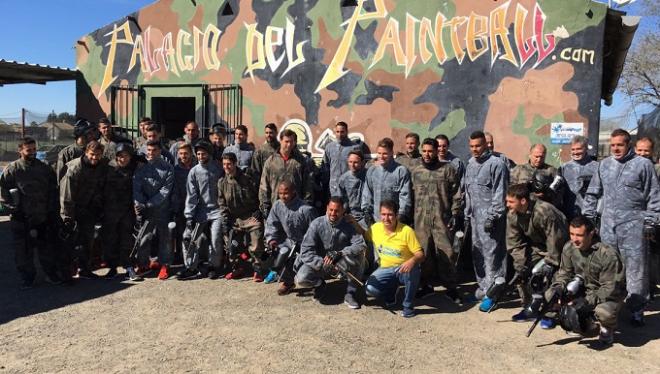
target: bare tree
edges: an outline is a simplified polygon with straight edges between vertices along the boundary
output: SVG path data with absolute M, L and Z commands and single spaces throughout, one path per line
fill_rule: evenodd
M 649 31 L 642 36 L 629 53 L 626 61 L 622 75 L 622 87 L 625 93 L 631 97 L 634 102 L 639 104 L 644 103 L 660 106 L 660 35 L 658 31 L 660 28 L 660 3 L 653 1 L 644 1 L 642 16 L 651 18 L 655 18 L 654 25 L 651 26 Z

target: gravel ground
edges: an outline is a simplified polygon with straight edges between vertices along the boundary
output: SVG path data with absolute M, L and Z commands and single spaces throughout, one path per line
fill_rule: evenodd
M 81 280 L 74 287 L 54 286 L 42 283 L 30 290 L 19 291 L 6 217 L 0 217 L 0 246 L 4 254 L 0 259 L 0 373 L 63 372 L 71 373 L 112 372 L 233 372 L 277 373 L 320 372 L 499 372 L 660 373 L 660 302 L 652 304 L 646 327 L 638 329 L 629 328 L 624 315 L 612 348 L 600 352 L 593 339 L 582 340 L 567 335 L 559 328 L 549 331 L 539 329 L 529 338 L 524 338 L 529 323 L 510 323 L 509 318 L 518 310 L 515 302 L 507 303 L 491 314 L 480 313 L 474 305 L 458 307 L 443 297 L 441 292 L 425 300 L 416 318 L 405 319 L 373 303 L 358 310 L 349 310 L 343 303 L 342 282 L 330 283 L 326 306 L 313 301 L 309 292 L 281 297 L 276 294 L 276 285 L 255 284 L 250 280 L 225 281 L 195 280 L 186 282 L 149 279 L 136 285 L 122 280 Z M 466 286 L 461 289 L 467 294 L 471 288 Z

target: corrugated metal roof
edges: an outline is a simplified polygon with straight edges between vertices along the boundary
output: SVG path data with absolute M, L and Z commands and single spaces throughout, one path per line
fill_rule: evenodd
M 22 62 L 0 59 L 0 86 L 5 84 L 26 83 L 31 83 L 44 84 L 51 81 L 75 80 L 78 70 L 56 66 L 33 64 L 26 62 Z

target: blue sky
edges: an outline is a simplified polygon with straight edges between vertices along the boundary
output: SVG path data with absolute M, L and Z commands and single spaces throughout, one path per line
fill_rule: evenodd
M 2 14 L 2 28 L 4 32 L 0 39 L 0 59 L 51 65 L 71 68 L 75 67 L 74 43 L 80 37 L 100 27 L 139 9 L 154 0 L 0 0 L 0 14 Z M 75 83 L 71 82 L 55 82 L 44 85 L 24 84 L 0 86 L 0 118 L 17 117 L 22 106 L 35 113 L 46 114 L 53 111 L 75 113 Z M 603 106 L 601 116 L 605 118 L 622 116 L 630 112 L 629 104 L 623 95 L 617 94 L 613 107 Z M 651 19 L 644 19 L 638 35 L 644 32 L 659 32 Z M 633 15 L 639 15 L 638 2 L 658 0 L 638 0 L 637 4 L 623 8 Z M 649 109 L 642 108 L 636 112 L 640 115 Z M 634 122 L 634 115 L 630 115 L 627 120 Z

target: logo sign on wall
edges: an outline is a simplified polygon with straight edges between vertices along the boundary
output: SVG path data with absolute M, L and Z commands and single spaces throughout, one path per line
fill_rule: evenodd
M 551 139 L 551 144 L 570 144 L 571 139 L 575 136 L 584 136 L 584 123 L 565 123 L 562 122 L 558 123 L 551 123 L 551 131 L 550 135 Z
M 327 144 L 336 140 L 333 131 L 329 128 L 323 131 L 314 142 L 314 136 L 308 124 L 303 119 L 290 119 L 284 124 L 280 130 L 280 133 L 286 130 L 290 130 L 296 133 L 297 137 L 297 148 L 302 152 L 306 152 L 315 158 L 322 158 Z M 350 133 L 349 138 L 356 142 L 364 142 L 364 135 L 361 133 Z

